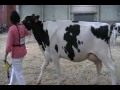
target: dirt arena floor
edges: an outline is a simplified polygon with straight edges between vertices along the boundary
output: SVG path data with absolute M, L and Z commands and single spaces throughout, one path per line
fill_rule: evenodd
M 63 78 L 62 85 L 94 85 L 94 83 L 96 79 L 96 69 L 94 63 L 91 62 L 87 60 L 82 62 L 72 62 L 64 59 L 60 59 L 61 70 L 63 74 L 62 80 Z M 32 39 L 31 39 L 30 43 L 28 43 L 26 44 L 28 52 L 24 59 L 23 64 L 25 78 L 27 82 L 28 85 L 36 85 L 36 82 L 40 72 L 40 68 L 42 64 L 44 59 L 45 59 L 40 49 L 39 48 L 37 43 Z M 3 34 L 0 34 L 0 85 L 6 85 L 8 84 L 7 75 L 5 71 L 5 66 L 2 60 L 4 59 L 6 43 L 7 39 L 7 33 Z M 52 62 L 51 62 L 47 68 L 44 74 L 41 85 L 57 85 L 57 75 Z M 105 66 L 103 66 L 98 85 L 110 85 L 111 83 L 111 79 L 109 71 Z M 120 37 L 118 37 L 117 40 L 116 45 L 111 45 L 111 48 L 112 56 L 115 62 L 118 63 L 120 62 Z M 10 54 L 9 53 L 8 60 L 10 62 L 11 62 L 10 58 Z M 26 37 L 26 41 L 28 41 L 28 37 Z M 18 84 L 17 82 L 16 84 Z

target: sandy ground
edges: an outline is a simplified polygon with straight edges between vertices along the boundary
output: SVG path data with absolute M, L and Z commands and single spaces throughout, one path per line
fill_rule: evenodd
M 62 76 L 63 81 L 62 84 L 65 85 L 94 85 L 95 79 L 96 81 L 96 69 L 94 63 L 91 62 L 87 60 L 82 62 L 72 62 L 64 59 L 60 59 L 61 70 L 63 74 L 63 78 Z M 32 40 L 31 41 L 31 42 L 26 44 L 28 52 L 24 59 L 23 64 L 24 73 L 25 77 L 26 80 L 28 85 L 36 85 L 36 82 L 40 72 L 40 68 L 43 62 L 44 58 L 44 57 L 40 49 L 39 48 L 37 43 Z M 5 66 L 2 60 L 4 59 L 6 43 L 7 37 L 7 33 L 5 34 L 0 34 L 0 85 L 7 85 L 8 83 L 7 76 L 5 70 Z M 51 62 L 47 68 L 44 74 L 41 85 L 57 85 L 57 75 L 52 62 Z M 110 85 L 111 83 L 111 79 L 110 74 L 108 70 L 105 66 L 103 66 L 98 85 Z M 119 63 L 120 61 L 120 37 L 118 37 L 117 40 L 116 45 L 111 45 L 112 56 L 116 63 Z M 10 54 L 9 53 L 8 60 L 10 62 L 11 62 L 10 58 Z M 27 36 L 26 41 L 28 41 L 28 37 Z M 16 84 L 18 84 L 17 82 Z

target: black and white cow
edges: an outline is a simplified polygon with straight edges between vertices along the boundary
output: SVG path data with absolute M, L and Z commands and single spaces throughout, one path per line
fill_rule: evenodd
M 120 36 L 120 23 L 115 23 L 111 25 L 112 36 L 111 37 L 111 43 L 112 41 L 115 45 L 117 37 L 118 36 Z
M 41 68 L 41 72 L 38 79 L 37 83 L 39 84 L 41 82 L 43 75 L 43 73 L 48 65 L 50 61 L 53 61 L 58 77 L 58 84 L 62 83 L 61 82 L 61 73 L 59 61 L 60 58 L 64 58 L 74 62 L 79 62 L 88 59 L 93 62 L 95 63 L 97 70 L 97 81 L 98 81 L 102 66 L 102 61 L 109 70 L 111 75 L 112 80 L 112 84 L 114 85 L 116 84 L 116 80 L 115 65 L 111 58 L 110 47 L 109 48 L 110 32 L 110 28 L 109 24 L 105 23 L 95 22 L 85 22 L 81 21 L 77 22 L 73 22 L 69 20 L 68 20 L 48 21 L 44 22 L 35 30 L 35 24 L 34 24 L 32 16 L 27 16 L 23 22 L 28 29 L 32 29 L 33 31 L 34 36 L 42 50 L 45 57 L 45 59 L 43 63 Z

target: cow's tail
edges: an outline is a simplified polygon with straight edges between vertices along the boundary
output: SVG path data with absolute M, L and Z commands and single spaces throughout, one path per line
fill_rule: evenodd
M 108 52 L 110 52 L 110 56 L 113 61 L 111 50 L 110 41 L 110 39 L 112 31 L 111 26 L 112 25 L 108 24 L 108 43 L 109 49 L 108 47 Z
M 110 46 L 110 42 L 112 31 L 111 25 L 112 26 L 113 25 L 108 24 L 108 43 Z
M 111 29 L 109 28 L 111 28 L 109 24 L 108 27 L 108 43 L 109 49 L 108 47 L 108 52 L 111 52 L 109 53 L 112 60 L 113 60 L 111 50 L 110 41 L 111 33 Z
M 112 31 L 111 29 L 111 25 L 108 25 L 108 37 L 110 38 Z

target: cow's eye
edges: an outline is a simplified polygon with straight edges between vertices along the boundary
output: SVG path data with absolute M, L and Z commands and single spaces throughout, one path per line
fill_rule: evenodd
M 27 22 L 30 23 L 30 21 Z

